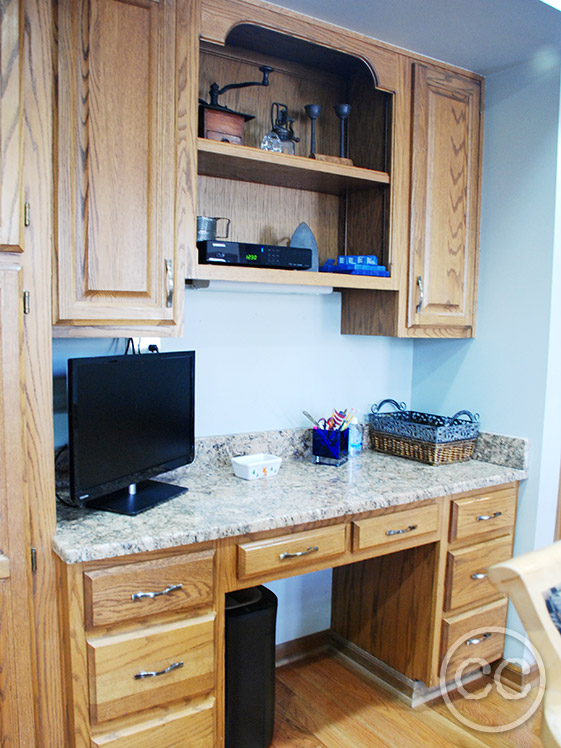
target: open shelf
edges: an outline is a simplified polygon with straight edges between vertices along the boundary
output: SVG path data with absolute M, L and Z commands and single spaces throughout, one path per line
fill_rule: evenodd
M 390 182 L 389 173 L 347 165 L 318 161 L 313 159 L 262 150 L 257 148 L 198 138 L 198 175 L 230 179 L 274 186 L 279 186 L 328 194 L 341 195 L 348 191 L 354 191 L 372 188 L 377 184 L 387 186 Z
M 217 265 L 198 264 L 189 278 L 195 280 L 220 280 L 301 285 L 341 288 L 379 290 L 395 290 L 395 281 L 390 277 L 363 276 L 346 274 L 260 268 L 229 265 L 215 266 Z

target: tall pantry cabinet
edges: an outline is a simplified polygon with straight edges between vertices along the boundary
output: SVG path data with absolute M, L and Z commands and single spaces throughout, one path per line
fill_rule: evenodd
M 52 232 L 52 184 L 51 77 L 52 19 L 50 3 L 43 0 L 0 0 L 0 439 L 0 744 L 17 748 L 59 748 L 64 745 L 60 656 L 60 638 L 52 541 L 55 525 L 50 337 L 50 243 Z

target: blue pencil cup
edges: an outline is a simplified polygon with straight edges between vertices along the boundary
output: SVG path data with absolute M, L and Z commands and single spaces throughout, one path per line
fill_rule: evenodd
M 313 427 L 312 452 L 312 463 L 338 466 L 348 461 L 348 451 L 349 433 L 348 428 L 343 430 L 327 430 Z

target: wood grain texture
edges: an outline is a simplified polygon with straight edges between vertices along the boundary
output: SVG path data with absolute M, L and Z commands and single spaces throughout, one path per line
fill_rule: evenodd
M 383 687 L 368 673 L 342 657 L 327 654 L 277 669 L 275 729 L 271 748 L 338 748 L 350 746 L 354 748 L 392 748 L 399 746 L 426 748 L 542 748 L 539 733 L 541 710 L 517 728 L 505 733 L 483 732 L 476 727 L 471 729 L 458 721 L 441 698 L 412 709 L 395 695 Z M 523 700 L 514 698 L 516 692 L 504 689 L 510 698 L 504 698 L 493 686 L 492 678 L 483 678 L 463 687 L 474 698 L 466 699 L 459 693 L 452 696 L 453 703 L 465 719 L 486 727 L 512 722 L 521 716 L 536 696 L 535 689 Z
M 417 545 L 437 539 L 440 528 L 439 519 L 440 504 L 436 503 L 431 505 L 415 508 L 362 520 L 354 521 L 352 537 L 353 549 L 358 551 L 381 545 L 390 546 L 400 542 L 405 543 L 409 542 L 413 545 Z
M 452 513 L 449 538 L 451 542 L 469 539 L 483 539 L 487 533 L 503 532 L 511 532 L 515 524 L 517 493 L 516 487 L 509 486 L 496 490 L 475 492 L 470 496 L 454 499 L 452 503 Z
M 346 549 L 346 528 L 344 523 L 307 532 L 280 535 L 267 540 L 248 543 L 238 545 L 238 576 L 243 579 L 266 572 L 299 567 L 302 571 L 312 571 L 316 569 L 318 563 L 325 567 L 325 559 L 343 554 Z
M 499 659 L 503 655 L 505 634 L 488 629 L 503 628 L 506 624 L 506 618 L 508 601 L 503 598 L 464 613 L 445 617 L 442 626 L 441 655 L 441 663 L 450 649 L 451 655 L 447 660 L 445 680 L 451 680 L 458 675 L 464 675 L 473 670 L 481 667 L 482 662 L 492 662 Z
M 123 3 L 116 0 L 92 0 L 84 5 L 64 1 L 58 4 L 58 180 L 57 295 L 54 311 L 56 323 L 167 325 L 179 332 L 182 324 L 183 284 L 187 243 L 193 245 L 195 132 L 188 119 L 193 115 L 196 92 L 191 63 L 195 63 L 197 3 L 180 0 L 157 3 Z M 169 306 L 166 261 L 172 261 L 175 293 Z
M 153 748 L 157 746 L 168 748 L 184 748 L 187 735 L 189 748 L 215 748 L 214 737 L 214 714 L 215 702 L 214 698 L 210 698 L 198 704 L 172 711 L 159 718 L 150 719 L 133 726 L 115 729 L 108 733 L 93 736 L 91 742 L 92 748 Z
M 448 552 L 447 567 L 446 592 L 443 610 L 448 611 L 467 605 L 476 605 L 487 598 L 497 596 L 497 592 L 488 579 L 487 570 L 489 566 L 511 557 L 512 551 L 513 535 L 511 534 L 483 543 L 479 543 Z
M 0 206 L 0 251 L 23 251 L 23 203 L 22 178 L 23 138 L 22 126 L 23 120 L 23 3 L 18 0 L 1 0 L 0 5 Z
M 56 525 L 56 508 L 54 490 L 51 335 L 51 251 L 53 247 L 53 177 L 52 124 L 53 100 L 53 10 L 51 0 L 25 0 L 23 85 L 25 118 L 23 174 L 24 198 L 31 206 L 32 221 L 25 231 L 22 259 L 24 270 L 24 286 L 31 296 L 30 313 L 24 316 L 25 422 L 25 448 L 26 478 L 23 495 L 29 509 L 31 531 L 29 543 L 36 549 L 37 569 L 28 588 L 32 596 L 34 613 L 33 650 L 33 666 L 36 737 L 35 748 L 60 748 L 64 743 L 64 729 L 61 666 L 61 642 L 57 603 L 56 569 L 52 541 Z M 27 546 L 25 567 L 29 568 Z
M 411 257 L 409 281 L 408 327 L 470 328 L 474 321 L 474 297 L 478 250 L 480 143 L 480 85 L 470 79 L 421 64 L 414 64 L 413 130 L 411 213 Z M 423 286 L 423 299 L 421 304 L 417 280 L 420 276 Z
M 215 615 L 211 614 L 197 618 L 152 626 L 136 631 L 88 639 L 88 664 L 90 683 L 90 709 L 92 721 L 100 722 L 154 706 L 166 704 L 178 699 L 203 693 L 212 689 L 215 681 L 214 666 Z M 183 662 L 183 666 L 156 677 L 135 679 L 135 674 L 145 671 L 159 672 L 178 662 Z
M 32 654 L 33 612 L 30 593 L 31 583 L 28 559 L 29 539 L 29 518 L 27 501 L 25 497 L 24 406 L 23 327 L 21 299 L 23 270 L 14 255 L 1 254 L 0 259 L 0 549 L 2 553 L 2 578 L 0 582 L 0 743 L 7 746 L 35 745 L 33 661 Z
M 335 569 L 333 573 L 332 612 L 332 628 L 338 635 L 362 648 L 409 678 L 427 682 L 429 678 L 431 652 L 430 639 L 432 616 L 432 608 L 435 603 L 434 590 L 437 556 L 437 544 L 433 543 Z
M 85 619 L 87 627 L 107 625 L 164 613 L 177 612 L 204 606 L 212 606 L 214 602 L 214 551 L 205 551 L 175 558 L 147 561 L 84 572 Z M 157 593 L 180 584 L 182 589 L 176 589 L 153 598 L 132 599 L 132 595 L 139 592 Z

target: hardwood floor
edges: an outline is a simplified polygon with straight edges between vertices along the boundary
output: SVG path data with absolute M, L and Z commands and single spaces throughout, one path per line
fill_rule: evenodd
M 543 748 L 539 733 L 541 721 L 541 707 L 527 722 L 505 733 L 487 732 L 468 728 L 454 716 L 441 697 L 414 710 L 379 686 L 366 671 L 337 654 L 327 652 L 277 668 L 275 733 L 271 748 L 508 748 Z M 478 699 L 454 695 L 453 704 L 461 715 L 479 725 L 495 726 L 512 722 L 525 712 L 537 693 L 536 688 L 524 699 L 504 697 L 494 686 L 486 697 L 484 689 L 493 681 L 489 678 L 483 678 L 465 688 Z M 505 688 L 507 696 L 518 696 L 515 692 Z

